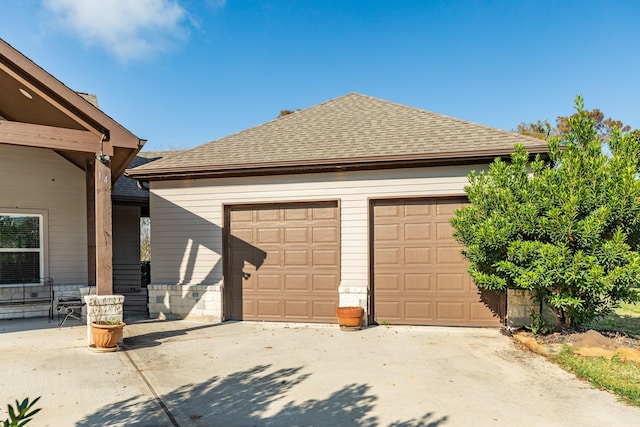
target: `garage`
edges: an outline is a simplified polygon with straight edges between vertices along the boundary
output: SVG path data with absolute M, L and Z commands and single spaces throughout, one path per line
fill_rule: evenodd
M 497 157 L 508 159 L 515 144 L 524 144 L 530 154 L 547 153 L 547 142 L 353 92 L 128 171 L 129 175 L 150 186 L 153 231 L 154 263 L 149 298 L 150 316 L 223 321 L 229 319 L 243 319 L 312 322 L 335 322 L 334 308 L 337 304 L 367 307 L 367 320 L 402 324 L 495 326 L 501 322 L 487 305 L 501 313 L 506 305 L 494 295 L 480 295 L 467 276 L 466 266 L 451 235 L 448 221 L 454 208 L 462 204 L 470 171 L 484 169 Z M 515 299 L 509 309 L 519 313 L 527 308 Z M 447 199 L 437 195 L 459 197 Z
M 277 204 L 225 207 L 227 228 L 226 241 L 226 291 L 226 318 L 236 320 L 259 320 L 305 322 L 335 322 L 335 309 L 338 304 L 338 289 L 340 277 L 339 213 L 338 204 L 334 202 Z
M 505 308 L 504 298 L 498 293 L 479 290 L 466 272 L 468 264 L 460 252 L 460 247 L 452 236 L 453 229 L 448 222 L 456 209 L 464 206 L 465 199 L 457 198 L 385 200 L 372 202 L 372 245 L 373 251 L 372 278 L 373 317 L 379 323 L 421 325 L 472 326 L 500 326 Z

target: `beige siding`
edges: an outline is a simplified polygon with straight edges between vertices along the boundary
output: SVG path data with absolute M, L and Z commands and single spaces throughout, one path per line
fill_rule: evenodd
M 152 237 L 152 282 L 159 285 L 168 284 L 219 284 L 222 279 L 221 253 L 222 249 L 223 206 L 244 203 L 266 203 L 270 202 L 339 200 L 341 213 L 341 286 L 366 288 L 368 284 L 368 243 L 369 230 L 368 219 L 369 199 L 411 196 L 463 195 L 468 173 L 475 167 L 446 167 L 283 176 L 153 182 L 151 194 Z
M 46 222 L 45 273 L 53 278 L 56 285 L 71 284 L 86 284 L 87 276 L 87 244 L 85 188 L 85 176 L 84 172 L 50 150 L 0 144 L 0 211 L 11 211 L 30 210 L 44 213 Z

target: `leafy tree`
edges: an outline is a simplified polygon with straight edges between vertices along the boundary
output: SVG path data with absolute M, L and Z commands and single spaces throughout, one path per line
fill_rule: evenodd
M 288 109 L 284 109 L 283 111 L 282 109 L 277 117 L 278 118 L 280 118 L 294 113 L 298 111 L 300 111 L 300 109 L 292 110 Z
M 541 121 L 539 120 L 536 122 L 524 123 L 520 123 L 517 127 L 515 131 L 520 134 L 535 137 L 539 139 L 545 140 L 553 135 L 557 134 L 557 129 L 550 124 L 548 120 Z
M 519 124 L 515 130 L 515 132 L 545 140 L 551 137 L 565 137 L 571 130 L 571 119 L 577 119 L 578 112 L 570 116 L 558 116 L 556 120 L 556 125 L 552 126 L 548 120 L 533 122 L 524 122 Z M 596 108 L 590 111 L 584 111 L 588 118 L 593 121 L 598 137 L 601 142 L 608 142 L 611 138 L 614 129 L 617 129 L 623 133 L 629 132 L 632 128 L 620 121 L 612 119 L 611 117 L 605 118 L 605 114 Z
M 577 113 L 567 118 L 571 128 L 559 138 L 548 139 L 549 157 L 547 162 L 539 156 L 531 163 L 529 154 L 522 145 L 517 145 L 509 163 L 496 158 L 487 172 L 469 174 L 470 185 L 465 188 L 471 204 L 457 211 L 451 222 L 455 229 L 454 237 L 464 245 L 463 253 L 470 262 L 469 273 L 479 287 L 493 290 L 524 289 L 532 292 L 533 297 L 549 306 L 555 314 L 558 326 L 564 328 L 580 325 L 609 312 L 621 301 L 633 302 L 639 300 L 640 296 L 634 288 L 640 285 L 640 183 L 636 176 L 640 140 L 613 129 L 610 142 L 611 157 L 602 152 L 597 126 L 586 111 L 581 96 L 575 102 Z
M 610 118 L 605 118 L 604 114 L 597 108 L 590 111 L 586 111 L 587 116 L 593 123 L 600 141 L 605 142 L 609 141 L 615 128 L 624 133 L 631 130 L 630 126 L 623 124 L 623 122 Z M 559 116 L 557 119 L 557 129 L 561 135 L 565 135 L 571 131 L 571 124 L 570 119 L 576 118 L 576 113 L 569 117 Z

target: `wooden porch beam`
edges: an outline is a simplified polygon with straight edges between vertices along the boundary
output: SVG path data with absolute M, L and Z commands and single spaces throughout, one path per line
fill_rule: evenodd
M 67 108 L 65 108 L 51 96 L 49 94 L 51 86 L 43 86 L 43 83 L 37 84 L 32 76 L 38 72 L 39 67 L 33 63 L 27 63 L 29 69 L 25 70 L 28 74 L 26 79 L 24 72 L 18 72 L 12 67 L 0 60 L 0 69 L 16 80 L 26 88 L 41 97 L 49 103 L 54 106 L 64 114 L 83 127 L 87 129 L 91 129 L 96 136 L 100 137 L 101 133 L 96 126 L 93 126 L 78 115 L 73 113 Z M 63 85 L 51 76 L 49 76 L 54 84 Z M 21 55 L 16 52 L 16 58 L 8 58 L 13 63 L 15 62 L 11 59 L 16 59 Z
M 87 164 L 87 198 L 88 202 L 87 223 L 88 233 L 93 234 L 89 238 L 89 262 L 93 265 L 89 265 L 89 284 L 95 276 L 96 295 L 112 295 L 113 289 L 112 244 L 112 209 L 111 198 L 112 182 L 110 161 L 104 159 L 100 161 L 100 156 L 96 154 L 96 159 Z M 94 215 L 89 215 L 92 206 Z M 88 182 L 92 179 L 93 185 Z
M 49 126 L 30 124 L 18 122 L 0 120 L 0 143 L 7 144 L 27 146 L 60 150 L 96 153 L 100 151 L 100 138 L 88 131 L 61 128 Z
M 88 271 L 88 287 L 96 287 L 96 238 L 95 215 L 95 181 L 94 177 L 95 163 L 95 159 L 86 162 L 85 174 L 86 180 L 86 203 L 87 225 L 87 237 Z

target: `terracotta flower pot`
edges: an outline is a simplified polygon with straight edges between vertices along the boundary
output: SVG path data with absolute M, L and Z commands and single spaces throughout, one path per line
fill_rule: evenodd
M 122 338 L 123 334 L 123 329 L 126 323 L 122 322 L 115 324 L 102 324 L 91 322 L 91 335 L 94 343 L 97 348 L 112 348 L 116 347 Z
M 351 331 L 360 329 L 362 321 L 364 314 L 364 309 L 361 307 L 338 307 L 336 310 L 336 314 L 341 330 Z

